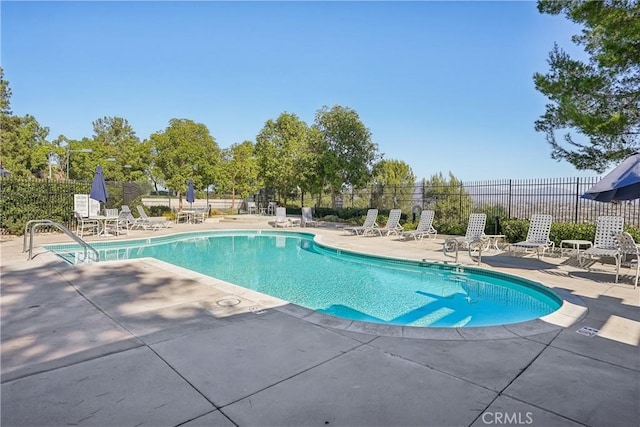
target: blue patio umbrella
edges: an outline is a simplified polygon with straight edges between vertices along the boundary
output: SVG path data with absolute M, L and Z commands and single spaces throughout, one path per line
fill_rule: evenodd
M 188 201 L 191 205 L 195 200 L 195 195 L 193 185 L 193 181 L 190 179 L 188 182 L 188 188 L 186 197 L 187 203 Z
M 602 179 L 581 196 L 582 198 L 605 202 L 640 199 L 640 150 L 627 158 Z
M 108 198 L 108 194 L 103 174 L 102 166 L 98 165 L 95 171 L 90 194 L 90 198 L 98 201 L 104 204 Z

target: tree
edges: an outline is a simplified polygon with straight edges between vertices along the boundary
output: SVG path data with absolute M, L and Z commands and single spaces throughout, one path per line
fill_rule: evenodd
M 260 173 L 263 179 L 265 186 L 275 189 L 286 205 L 288 197 L 293 194 L 303 181 L 299 172 L 304 169 L 303 163 L 308 147 L 308 125 L 294 114 L 283 112 L 275 121 L 270 119 L 266 123 L 256 138 L 255 152 Z
M 410 166 L 403 161 L 390 159 L 383 159 L 376 163 L 372 168 L 373 183 L 377 190 L 374 194 L 377 195 L 377 203 L 372 203 L 372 207 L 380 207 L 391 206 L 402 209 L 406 212 L 413 204 L 413 196 L 416 178 Z
M 48 166 L 48 153 L 54 148 L 47 140 L 49 129 L 40 125 L 35 117 L 27 114 L 23 117 L 13 115 L 10 106 L 10 98 L 12 94 L 9 83 L 4 77 L 4 70 L 0 66 L 0 165 L 15 177 L 31 177 L 35 175 L 44 177 L 44 171 Z
M 164 179 L 164 183 L 167 187 L 176 191 L 182 204 L 182 194 L 186 192 L 189 178 L 193 180 L 195 190 L 200 190 L 215 182 L 220 162 L 220 150 L 215 140 L 210 134 L 208 128 L 203 124 L 195 123 L 190 119 L 170 119 L 169 125 L 164 131 L 152 134 L 150 140 L 156 157 L 155 166 L 160 169 Z
M 223 166 L 220 186 L 229 188 L 232 196 L 232 201 L 231 210 L 235 210 L 235 196 L 237 195 L 241 198 L 245 198 L 257 191 L 259 187 L 258 172 L 258 165 L 254 151 L 255 147 L 252 141 L 245 141 L 242 143 L 233 145 L 222 152 Z
M 105 180 L 124 181 L 133 181 L 145 179 L 151 162 L 151 143 L 147 141 L 141 143 L 133 128 L 126 119 L 118 117 L 105 117 L 92 122 L 94 133 L 91 144 L 92 149 L 96 152 L 91 158 L 95 164 L 90 165 L 94 168 L 99 163 L 103 168 Z
M 435 212 L 435 218 L 441 224 L 457 224 L 467 216 L 471 209 L 473 200 L 466 191 L 461 181 L 456 178 L 450 171 L 449 178 L 445 178 L 442 173 L 431 176 L 430 180 L 425 180 L 423 186 L 424 190 L 423 199 L 425 203 L 425 208 L 433 209 Z
M 2 117 L 7 116 L 12 114 L 10 107 L 10 99 L 12 94 L 11 90 L 9 86 L 9 82 L 4 78 L 4 71 L 2 67 L 0 67 L 0 114 L 2 114 Z
M 331 192 L 333 202 L 343 186 L 363 187 L 370 181 L 372 164 L 379 158 L 377 151 L 377 144 L 372 142 L 370 131 L 361 121 L 356 111 L 349 108 L 336 105 L 330 109 L 323 107 L 316 112 L 315 121 L 313 126 L 317 131 L 317 138 L 313 138 L 310 148 L 316 157 L 318 170 L 316 188 L 328 188 Z
M 539 0 L 538 7 L 539 12 L 555 15 L 563 13 L 570 20 L 584 26 L 582 34 L 573 36 L 572 41 L 579 46 L 583 46 L 589 57 L 586 62 L 574 59 L 555 44 L 548 60 L 550 71 L 546 74 L 535 73 L 534 77 L 535 87 L 551 101 L 546 107 L 546 112 L 535 123 L 535 130 L 545 133 L 547 141 L 552 147 L 551 158 L 558 160 L 566 160 L 578 169 L 602 172 L 611 164 L 618 162 L 640 148 L 639 134 L 640 130 L 640 2 L 627 0 L 590 1 L 582 0 Z M 572 129 L 579 135 L 579 141 L 570 133 L 564 134 L 564 144 L 556 139 L 556 133 Z

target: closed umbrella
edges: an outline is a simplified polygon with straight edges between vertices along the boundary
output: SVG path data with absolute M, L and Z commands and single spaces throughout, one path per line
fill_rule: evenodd
M 581 196 L 582 198 L 605 202 L 640 199 L 640 150 L 627 158 L 619 165 Z
M 193 185 L 193 181 L 190 179 L 188 182 L 188 188 L 186 198 L 187 202 L 189 202 L 191 207 L 192 204 L 195 200 L 195 195 Z
M 108 194 L 103 174 L 102 168 L 99 164 L 96 168 L 93 180 L 90 194 L 90 198 L 98 201 L 102 203 L 106 202 L 108 198 Z

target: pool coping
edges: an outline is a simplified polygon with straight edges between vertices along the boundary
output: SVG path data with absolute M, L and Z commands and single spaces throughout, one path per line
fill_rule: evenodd
M 499 272 L 479 266 L 472 266 L 450 263 L 445 263 L 449 267 L 460 266 L 464 268 L 526 280 L 553 292 L 563 300 L 559 309 L 543 317 L 523 322 L 494 326 L 470 327 L 425 327 L 390 325 L 341 318 L 318 312 L 278 298 L 156 259 L 150 257 L 127 260 L 100 261 L 100 263 L 110 263 L 133 264 L 143 261 L 156 267 L 156 272 L 160 270 L 190 278 L 202 284 L 213 287 L 228 294 L 228 298 L 238 299 L 238 313 L 251 312 L 258 315 L 270 310 L 275 310 L 319 326 L 333 329 L 376 336 L 398 337 L 416 339 L 443 340 L 471 340 L 504 339 L 533 336 L 553 332 L 557 332 L 578 322 L 586 316 L 588 311 L 586 303 L 579 297 L 563 289 L 553 288 L 531 279 L 512 274 Z M 364 256 L 370 256 L 392 260 L 413 261 L 417 263 L 421 261 L 389 256 L 385 256 L 352 250 L 345 250 L 322 241 L 322 236 L 309 231 L 265 230 L 240 229 L 236 230 L 228 229 L 222 232 L 248 232 L 257 231 L 259 235 L 264 231 L 268 232 L 306 234 L 314 236 L 314 241 L 329 248 Z M 162 238 L 184 234 L 194 234 L 191 232 L 162 235 Z M 440 261 L 431 261 L 426 259 L 421 262 L 444 264 Z M 72 265 L 68 264 L 73 268 L 93 265 L 85 264 Z M 45 246 L 56 246 L 55 242 Z M 53 252 L 47 253 L 58 258 Z M 128 240 L 120 240 L 120 244 Z

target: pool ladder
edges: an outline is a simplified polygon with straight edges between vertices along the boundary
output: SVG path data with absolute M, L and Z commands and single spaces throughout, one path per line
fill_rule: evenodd
M 29 251 L 28 260 L 33 259 L 33 247 L 34 233 L 37 228 L 45 226 L 55 227 L 73 239 L 74 241 L 82 246 L 84 251 L 84 259 L 88 260 L 89 251 L 94 255 L 94 259 L 96 262 L 100 261 L 100 257 L 98 251 L 63 225 L 54 221 L 46 219 L 41 219 L 37 220 L 29 220 L 25 226 L 23 242 L 23 253 Z M 27 247 L 27 233 L 29 236 L 28 250 Z

